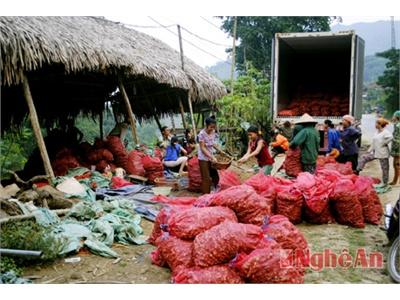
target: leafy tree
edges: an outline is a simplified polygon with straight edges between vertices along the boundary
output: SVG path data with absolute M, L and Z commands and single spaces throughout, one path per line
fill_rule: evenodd
M 270 97 L 270 88 L 269 81 L 265 78 L 261 72 L 256 69 L 248 62 L 246 73 L 238 77 L 233 83 L 233 94 L 229 94 L 218 100 L 217 101 L 219 127 L 223 129 L 227 129 L 226 133 L 223 137 L 225 140 L 225 145 L 228 150 L 233 153 L 238 149 L 242 147 L 242 144 L 245 140 L 245 133 L 243 140 L 244 126 L 252 124 L 258 126 L 265 133 L 269 132 L 271 121 L 269 109 Z
M 1 139 L 0 144 L 0 177 L 3 179 L 11 176 L 4 171 L 8 170 L 16 171 L 22 169 L 27 161 L 27 159 L 32 152 L 36 145 L 36 141 L 33 135 L 33 132 L 30 126 L 28 121 L 26 120 L 20 129 L 12 129 L 4 133 Z
M 399 108 L 400 104 L 399 103 L 399 85 L 400 53 L 400 49 L 396 49 L 392 48 L 383 52 L 375 54 L 379 57 L 383 57 L 389 60 L 386 64 L 386 68 L 382 76 L 378 78 L 377 84 L 384 88 L 385 94 L 385 103 L 386 113 L 388 117 L 395 111 Z
M 251 61 L 254 67 L 262 71 L 268 78 L 270 74 L 271 54 L 272 40 L 275 34 L 281 32 L 305 32 L 330 31 L 330 24 L 334 17 L 298 17 L 256 16 L 246 16 L 244 17 L 237 17 L 237 37 L 241 43 L 236 48 L 236 57 L 237 69 L 241 72 L 245 72 L 245 61 Z M 222 17 L 223 21 L 222 29 L 233 36 L 233 29 L 234 17 Z M 227 52 L 231 52 L 233 49 L 227 49 Z

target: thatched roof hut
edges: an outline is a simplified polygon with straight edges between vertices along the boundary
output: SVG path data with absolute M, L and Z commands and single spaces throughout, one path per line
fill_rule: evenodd
M 156 114 L 179 112 L 178 98 L 186 99 L 189 92 L 193 103 L 210 102 L 224 95 L 226 91 L 223 84 L 189 59 L 185 58 L 185 71 L 181 67 L 180 54 L 164 43 L 152 37 L 117 23 L 98 17 L 0 17 L 0 67 L 2 94 L 2 129 L 6 128 L 11 124 L 19 123 L 28 110 L 23 100 L 20 85 L 23 74 L 27 75 L 39 117 L 43 125 L 52 123 L 64 115 L 76 115 L 80 112 L 98 114 L 104 107 L 104 101 L 119 99 L 119 94 L 115 94 L 118 84 L 118 78 L 122 78 L 131 102 L 133 111 L 138 118 L 149 118 Z M 186 107 L 188 101 L 182 101 Z

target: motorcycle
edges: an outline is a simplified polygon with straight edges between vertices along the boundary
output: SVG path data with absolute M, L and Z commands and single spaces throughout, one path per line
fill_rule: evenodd
M 400 226 L 399 221 L 400 199 L 400 194 L 399 199 L 393 208 L 391 204 L 387 204 L 385 208 L 385 224 L 386 234 L 389 241 L 390 248 L 388 253 L 387 264 L 387 269 L 391 277 L 395 282 L 400 283 L 400 249 L 399 228 Z

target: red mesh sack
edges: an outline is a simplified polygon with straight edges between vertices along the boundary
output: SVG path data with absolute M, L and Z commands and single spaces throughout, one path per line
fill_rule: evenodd
M 152 196 L 151 201 L 153 201 L 167 204 L 178 205 L 193 205 L 197 200 L 197 198 L 195 197 L 169 197 L 162 195 L 157 195 L 153 197 Z
M 353 173 L 352 166 L 351 162 L 348 162 L 344 164 L 340 163 L 327 163 L 322 167 L 329 170 L 335 170 L 339 172 L 340 174 L 345 175 L 352 175 Z
M 67 148 L 63 148 L 56 154 L 55 158 L 52 162 L 52 167 L 54 172 L 56 176 L 65 176 L 69 169 L 74 168 L 76 168 L 80 166 L 79 162 L 77 158 L 70 149 Z
M 289 148 L 284 162 L 283 167 L 285 171 L 288 176 L 297 177 L 297 176 L 301 171 L 302 173 L 301 155 L 301 151 L 299 147 L 295 149 Z
M 194 201 L 194 206 L 199 207 L 206 207 L 211 205 L 209 204 L 213 201 L 212 200 L 217 193 L 209 193 L 211 194 L 206 194 L 199 196 L 195 202 Z
M 157 239 L 162 235 L 164 231 L 163 229 L 166 229 L 165 226 L 168 222 L 169 218 L 175 213 L 182 210 L 188 209 L 190 207 L 186 206 L 172 205 L 171 206 L 167 206 L 161 209 L 156 218 L 153 227 L 151 234 L 147 241 L 152 244 L 156 246 Z
M 126 186 L 132 185 L 134 184 L 122 178 L 115 176 L 111 178 L 111 188 L 116 189 Z
M 142 159 L 143 166 L 145 170 L 145 175 L 148 179 L 149 184 L 150 183 L 154 183 L 156 178 L 160 178 L 164 177 L 163 170 L 164 170 L 163 165 L 160 159 L 156 157 L 152 157 L 148 155 L 144 156 Z
M 128 157 L 128 161 L 127 168 L 126 170 L 128 174 L 131 174 L 141 176 L 145 176 L 145 170 L 142 162 L 142 158 L 146 155 L 142 152 L 137 150 L 133 150 L 129 153 Z
M 372 178 L 361 176 L 359 176 L 355 182 L 355 186 L 358 196 L 360 202 L 363 210 L 363 214 L 365 222 L 376 225 L 380 224 L 381 218 L 383 214 L 383 209 L 378 195 L 373 187 L 374 182 Z
M 181 269 L 173 278 L 173 283 L 184 284 L 235 284 L 244 283 L 240 276 L 236 273 L 233 269 L 226 265 L 218 265 L 205 268 L 199 268 Z
M 91 151 L 88 155 L 88 158 L 91 163 L 94 164 L 101 160 L 105 160 L 105 161 L 109 162 L 113 161 L 114 158 L 112 153 L 108 150 L 103 148 L 104 149 L 95 149 Z
M 365 226 L 364 222 L 362 205 L 361 206 L 355 186 L 351 180 L 347 179 L 342 179 L 337 181 L 334 189 L 330 197 L 333 204 L 333 213 L 337 222 L 341 224 L 347 225 L 355 227 L 362 228 Z
M 303 194 L 297 189 L 292 186 L 280 186 L 277 188 L 276 207 L 276 213 L 285 216 L 294 224 L 301 223 L 302 219 L 301 217 L 302 213 L 303 201 Z
M 271 237 L 277 242 L 278 242 L 283 249 L 287 249 L 295 251 L 298 251 L 297 254 L 303 254 L 305 255 L 308 249 L 308 245 L 306 240 L 303 234 L 290 222 L 288 218 L 282 215 L 275 215 L 269 218 L 263 226 L 263 230 L 267 237 Z
M 197 157 L 196 156 L 191 159 L 188 160 L 188 169 L 189 185 L 188 190 L 193 192 L 197 192 L 201 191 L 201 184 L 202 180 L 200 170 L 199 161 Z
M 332 182 L 327 182 L 321 177 L 317 177 L 309 173 L 300 173 L 296 180 L 295 184 L 296 188 L 302 192 L 305 200 L 304 213 L 305 218 L 309 223 L 318 224 L 332 223 L 334 220 L 330 212 L 329 205 L 329 196 L 332 190 Z
M 102 173 L 107 167 L 108 165 L 109 167 L 109 163 L 105 160 L 99 160 L 96 164 L 96 170 Z
M 122 142 L 120 138 L 116 136 L 108 136 L 107 139 L 107 146 L 108 150 L 113 154 L 115 164 L 119 167 L 124 168 L 122 169 L 127 169 L 128 161 L 128 155 Z
M 243 224 L 226 221 L 196 236 L 196 237 L 193 243 L 193 255 L 195 266 L 204 267 L 225 263 L 232 259 L 238 252 L 244 252 L 248 253 L 257 247 L 263 237 L 263 233 L 261 228 L 257 226 L 249 224 Z
M 164 261 L 166 265 L 168 265 L 173 272 L 174 272 L 178 266 L 189 267 L 193 266 L 192 253 L 192 246 L 193 242 L 184 240 L 171 236 L 167 233 L 164 233 L 157 241 L 158 248 L 159 252 L 159 256 L 158 261 Z
M 275 213 L 275 207 L 276 189 L 275 191 L 276 182 L 275 178 L 271 176 L 265 175 L 263 173 L 259 173 L 255 175 L 254 175 L 244 182 L 244 184 L 248 185 L 254 188 L 258 194 L 264 198 L 271 210 L 271 213 Z
M 258 193 L 262 193 L 267 191 L 274 190 L 275 182 L 274 178 L 271 176 L 266 175 L 262 173 L 258 173 L 247 180 L 243 183 L 254 188 L 254 190 Z
M 238 222 L 235 213 L 230 209 L 226 207 L 208 207 L 200 208 L 194 207 L 186 210 L 181 211 L 177 212 L 170 217 L 168 221 L 168 229 L 169 233 L 182 239 L 193 239 L 199 234 L 225 221 Z
M 257 194 L 253 188 L 249 186 L 245 185 L 241 185 L 232 187 L 214 194 L 210 201 L 210 206 L 223 206 L 228 207 L 233 210 L 236 214 L 238 218 L 239 222 L 253 224 L 258 225 L 262 225 L 265 217 L 271 215 L 271 207 L 265 198 Z
M 156 157 L 160 159 L 162 162 L 163 158 L 163 154 L 161 150 L 162 149 L 156 148 L 154 150 L 154 157 Z
M 219 172 L 218 170 L 219 176 L 219 183 L 218 183 L 220 190 L 223 190 L 233 186 L 236 186 L 241 184 L 240 180 L 238 176 L 235 172 L 228 170 L 220 170 Z
M 239 273 L 241 277 L 246 278 L 246 280 L 252 283 L 303 283 L 304 281 L 303 273 L 299 271 L 296 267 L 291 265 L 290 261 L 278 243 L 272 239 L 268 239 L 263 244 L 263 248 L 257 249 L 248 254 L 243 253 L 239 254 L 231 264 Z
M 330 163 L 336 163 L 336 161 L 334 157 L 330 156 L 318 156 L 317 159 L 316 163 L 317 167 L 323 167 L 325 164 Z
M 150 254 L 150 256 L 152 264 L 162 267 L 165 266 L 165 262 L 164 259 L 163 259 L 159 249 L 154 249 Z

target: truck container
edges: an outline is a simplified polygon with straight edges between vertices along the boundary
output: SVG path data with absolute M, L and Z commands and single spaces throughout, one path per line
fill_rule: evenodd
M 352 115 L 357 119 L 361 119 L 364 57 L 364 41 L 353 31 L 337 32 L 289 33 L 277 33 L 274 38 L 272 52 L 272 90 L 271 108 L 274 121 L 283 122 L 288 120 L 293 122 L 303 114 L 308 113 L 322 124 L 325 119 L 330 119 L 335 123 L 339 123 L 343 115 L 348 114 Z

